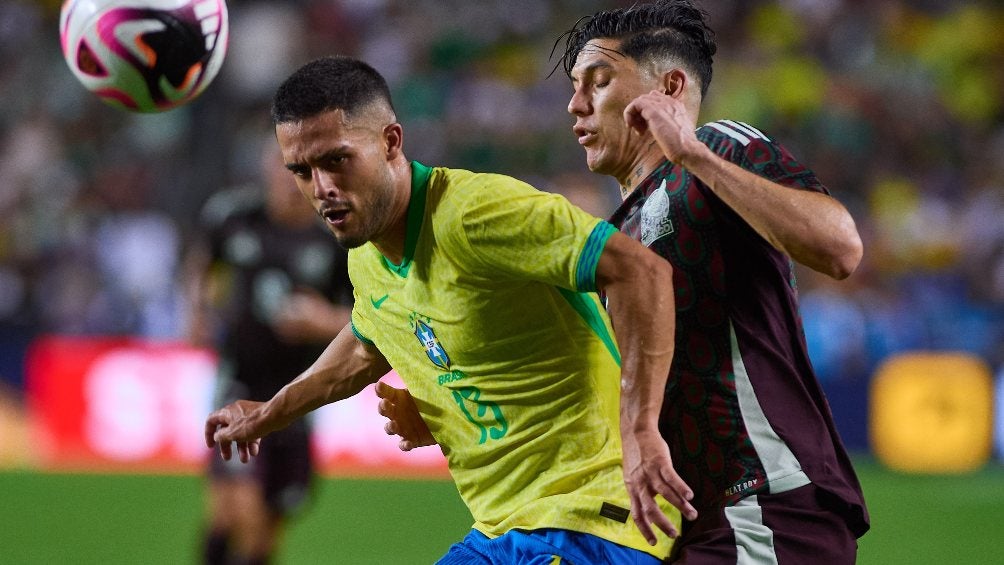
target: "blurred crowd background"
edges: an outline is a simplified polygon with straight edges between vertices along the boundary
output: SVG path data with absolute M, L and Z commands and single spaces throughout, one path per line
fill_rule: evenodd
M 571 89 L 552 52 L 556 39 L 581 16 L 631 2 L 608 0 L 363 0 L 229 1 L 231 31 L 228 58 L 214 84 L 196 103 L 163 114 L 138 115 L 107 107 L 79 86 L 63 61 L 58 44 L 58 1 L 4 0 L 0 12 L 0 383 L 16 398 L 23 384 L 22 356 L 33 339 L 42 334 L 135 335 L 158 340 L 185 337 L 184 262 L 205 199 L 221 189 L 255 181 L 259 145 L 273 142 L 267 111 L 273 88 L 295 68 L 315 56 L 341 52 L 366 59 L 391 83 L 409 156 L 429 164 L 504 172 L 565 196 L 597 215 L 606 217 L 620 198 L 614 181 L 588 173 L 565 111 Z M 911 350 L 961 350 L 977 355 L 997 370 L 1004 364 L 1004 33 L 1004 8 L 999 3 L 944 0 L 705 0 L 720 47 L 702 121 L 725 118 L 747 121 L 788 146 L 851 209 L 865 242 L 865 260 L 851 279 L 835 283 L 803 269 L 799 281 L 806 334 L 814 361 L 850 448 L 866 448 L 867 386 L 877 366 L 892 353 Z

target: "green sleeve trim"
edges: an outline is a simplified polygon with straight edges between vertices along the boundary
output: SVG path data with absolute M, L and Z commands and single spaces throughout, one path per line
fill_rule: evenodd
M 350 322 L 352 332 L 357 339 L 363 343 L 369 345 L 375 345 L 373 341 L 367 338 L 360 333 L 357 329 L 354 323 Z
M 590 299 L 586 293 L 577 293 L 557 286 L 559 292 L 599 338 L 605 346 L 619 367 L 621 363 L 621 358 L 614 339 L 608 329 L 598 308 L 595 300 Z
M 587 239 L 578 261 L 576 269 L 576 289 L 581 292 L 592 292 L 596 291 L 595 275 L 600 256 L 608 240 L 617 230 L 614 226 L 605 221 L 600 221 L 594 228 Z

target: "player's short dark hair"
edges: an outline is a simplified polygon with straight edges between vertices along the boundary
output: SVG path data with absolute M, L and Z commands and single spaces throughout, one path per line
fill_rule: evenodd
M 328 56 L 311 61 L 300 67 L 279 86 L 272 101 L 271 116 L 273 124 L 301 121 L 327 111 L 339 109 L 350 115 L 376 101 L 383 101 L 393 111 L 389 88 L 382 75 L 365 62 L 346 56 Z
M 601 11 L 581 19 L 557 40 L 565 39 L 565 51 L 559 63 L 569 77 L 580 52 L 588 41 L 595 39 L 621 39 L 619 52 L 636 61 L 652 56 L 659 58 L 677 57 L 696 74 L 700 82 L 702 97 L 706 94 L 712 78 L 713 57 L 717 49 L 713 30 L 707 24 L 706 13 L 689 0 L 660 0 L 646 4 L 637 4 L 628 8 Z

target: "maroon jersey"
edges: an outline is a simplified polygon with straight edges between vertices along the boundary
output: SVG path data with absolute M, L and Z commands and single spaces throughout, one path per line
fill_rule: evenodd
M 755 493 L 784 492 L 812 482 L 834 497 L 832 501 L 858 536 L 868 529 L 868 519 L 860 486 L 832 419 L 830 409 L 811 366 L 802 329 L 792 260 L 769 244 L 695 176 L 667 160 L 630 194 L 610 220 L 623 232 L 646 245 L 672 264 L 677 317 L 674 355 L 659 426 L 671 450 L 675 468 L 696 493 L 693 503 L 698 509 L 727 506 Z M 751 126 L 733 121 L 719 121 L 700 127 L 696 136 L 719 156 L 761 176 L 794 189 L 827 192 L 815 175 L 782 147 Z

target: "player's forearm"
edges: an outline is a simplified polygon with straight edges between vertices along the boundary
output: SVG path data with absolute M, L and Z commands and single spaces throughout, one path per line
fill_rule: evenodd
M 361 344 L 347 325 L 309 368 L 285 386 L 271 399 L 261 407 L 261 418 L 269 432 L 284 427 L 295 420 L 322 406 L 353 396 L 388 372 L 390 368 L 382 356 Z
M 688 157 L 683 165 L 710 187 L 721 200 L 735 211 L 770 244 L 796 261 L 817 271 L 838 279 L 846 278 L 855 270 L 862 256 L 862 244 L 853 219 L 847 210 L 836 200 L 824 194 L 785 187 L 772 182 L 730 162 L 707 150 Z
M 675 332 L 675 312 L 671 271 L 663 261 L 665 267 L 643 274 L 631 284 L 615 284 L 608 287 L 609 311 L 622 357 L 621 402 L 621 425 L 623 433 L 634 433 L 657 430 L 663 397 L 674 352 Z
M 597 267 L 597 285 L 607 296 L 609 313 L 621 354 L 621 426 L 624 434 L 656 430 L 665 386 L 673 356 L 675 340 L 675 304 L 671 266 L 664 259 L 623 234 L 615 233 L 608 241 Z

